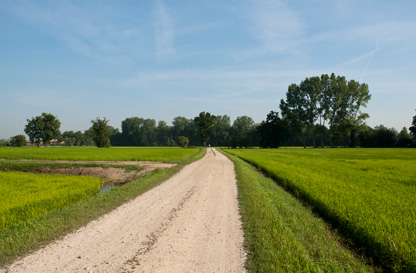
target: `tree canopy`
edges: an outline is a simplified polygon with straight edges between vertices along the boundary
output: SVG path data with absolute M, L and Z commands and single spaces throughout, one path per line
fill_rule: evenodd
M 60 135 L 60 131 L 59 129 L 61 124 L 59 120 L 53 115 L 49 113 L 42 113 L 41 116 L 32 117 L 32 119 L 27 119 L 28 124 L 25 127 L 25 133 L 29 136 L 29 140 L 33 143 L 36 143 L 38 147 L 43 143 L 43 145 L 47 146 L 53 138 L 58 138 Z
M 108 125 L 109 121 L 105 118 L 101 119 L 97 117 L 96 120 L 91 120 L 92 125 L 89 130 L 91 134 L 92 138 L 96 144 L 97 147 L 102 148 L 107 148 L 111 146 L 110 141 L 110 137 L 112 133 L 112 128 Z
M 409 129 L 410 133 L 413 137 L 413 141 L 416 145 L 416 114 L 414 117 L 413 115 L 412 125 Z
M 366 106 L 371 97 L 367 83 L 361 84 L 354 80 L 346 81 L 345 77 L 324 74 L 319 77 L 313 77 L 307 78 L 299 84 L 291 84 L 288 88 L 286 95 L 286 100 L 282 99 L 280 103 L 283 118 L 288 121 L 292 132 L 300 136 L 306 147 L 306 136 L 311 134 L 314 148 L 317 146 L 316 139 L 319 133 L 322 141 L 323 136 L 321 128 L 328 122 L 330 139 L 332 141 L 343 137 L 347 138 L 350 146 L 355 146 L 355 136 L 358 130 L 365 124 L 364 121 L 370 116 L 366 113 L 361 112 L 362 108 Z
M 195 119 L 196 124 L 198 125 L 200 138 L 202 143 L 203 143 L 204 147 L 206 147 L 207 142 L 210 138 L 210 137 L 215 135 L 215 123 L 216 117 L 208 112 L 201 112 Z
M 281 119 L 278 112 L 271 111 L 267 116 L 266 121 L 262 121 L 257 128 L 257 130 L 261 138 L 260 145 L 265 148 L 277 148 L 283 145 L 287 138 L 289 134 L 289 130 L 287 121 Z
M 14 147 L 23 147 L 26 143 L 26 138 L 25 136 L 20 134 L 15 136 L 10 139 L 10 145 Z

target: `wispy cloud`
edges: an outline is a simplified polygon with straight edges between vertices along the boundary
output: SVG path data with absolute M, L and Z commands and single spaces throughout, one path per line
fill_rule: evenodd
M 175 55 L 175 50 L 173 45 L 174 39 L 174 25 L 171 17 L 167 10 L 166 6 L 161 1 L 157 1 L 155 11 L 155 37 L 156 49 L 155 51 L 157 60 L 165 60 Z
M 290 52 L 294 52 L 294 47 L 298 44 L 303 32 L 303 27 L 298 15 L 293 9 L 289 8 L 286 4 L 279 0 L 262 0 L 260 1 L 253 1 L 253 7 L 249 12 L 249 17 L 252 21 L 253 25 L 250 30 L 253 37 L 260 41 L 264 50 L 274 53 Z
M 119 24 L 119 16 L 117 13 L 117 6 L 97 5 L 97 3 L 91 3 L 85 2 L 77 5 L 69 1 L 51 1 L 46 4 L 41 2 L 21 0 L 22 1 L 11 1 L 2 7 L 35 29 L 45 33 L 55 38 L 74 52 L 102 61 L 112 63 L 117 62 L 126 63 L 130 57 L 136 54 L 138 41 L 140 40 L 140 34 L 133 18 L 128 18 L 123 24 Z

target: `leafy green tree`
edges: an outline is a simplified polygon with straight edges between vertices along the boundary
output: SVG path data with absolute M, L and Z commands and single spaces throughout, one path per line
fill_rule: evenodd
M 251 117 L 245 116 L 240 116 L 235 119 L 231 128 L 231 133 L 230 144 L 233 148 L 237 146 L 241 148 L 246 147 L 247 148 L 253 144 L 253 140 L 255 140 L 257 134 L 256 125 L 254 121 Z
M 184 136 L 179 136 L 178 140 L 177 141 L 178 145 L 184 148 L 188 146 L 189 142 L 189 138 L 188 138 Z
M 323 126 L 328 122 L 331 142 L 336 139 L 345 138 L 350 146 L 355 146 L 355 137 L 360 128 L 365 125 L 365 121 L 370 115 L 361 111 L 367 104 L 371 97 L 367 84 L 360 84 L 354 80 L 346 81 L 345 77 L 335 76 L 332 72 L 331 77 L 325 74 L 320 77 L 313 77 L 307 78 L 298 85 L 294 83 L 290 85 L 286 94 L 286 100 L 281 100 L 280 105 L 281 113 L 285 120 L 289 121 L 291 130 L 302 137 L 305 148 L 307 136 L 311 136 L 315 147 L 317 146 L 315 139 L 318 133 L 321 135 L 321 147 L 323 140 Z
M 415 145 L 416 143 L 416 114 L 413 118 L 412 125 L 409 129 L 410 133 L 413 137 L 413 141 Z
M 231 125 L 230 117 L 226 115 L 222 116 L 216 116 L 215 123 L 215 129 L 216 133 L 215 136 L 212 141 L 214 146 L 227 146 L 228 144 Z
M 42 142 L 46 147 L 50 142 L 54 138 L 58 138 L 60 135 L 60 131 L 59 129 L 61 124 L 59 120 L 54 115 L 43 112 L 41 116 L 32 117 L 32 120 L 27 119 L 28 124 L 25 127 L 25 132 L 29 137 L 29 138 L 32 143 L 36 143 L 38 148 Z
M 206 147 L 207 142 L 210 138 L 210 137 L 215 135 L 216 131 L 215 130 L 215 123 L 216 117 L 208 112 L 202 112 L 194 119 L 197 125 L 198 125 L 201 142 L 203 143 L 204 147 Z
M 131 117 L 133 118 L 128 118 L 123 121 L 121 126 L 122 132 L 123 145 L 136 146 L 153 146 L 157 145 L 157 132 L 156 121 L 153 119 L 145 119 L 137 117 Z
M 355 136 L 360 128 L 365 125 L 365 119 L 369 118 L 369 114 L 361 111 L 362 108 L 367 106 L 368 101 L 371 99 L 371 95 L 369 92 L 369 88 L 367 84 L 361 84 L 351 79 L 348 83 L 348 93 L 349 97 L 348 101 L 347 112 L 345 120 L 345 127 L 346 131 L 349 136 L 349 146 L 352 147 L 356 146 Z
M 12 137 L 10 141 L 11 146 L 16 147 L 23 147 L 26 143 L 26 137 L 23 135 L 17 135 L 13 137 Z
M 109 121 L 105 117 L 101 119 L 97 117 L 96 120 L 91 120 L 92 125 L 89 130 L 91 136 L 97 147 L 102 148 L 102 147 L 109 148 L 111 145 L 109 136 L 110 137 L 112 133 L 112 127 L 108 125 Z
M 288 88 L 286 95 L 286 100 L 281 99 L 279 108 L 281 109 L 282 116 L 288 121 L 292 132 L 301 137 L 305 148 L 306 148 L 306 123 L 307 115 L 306 111 L 304 107 L 305 103 L 305 98 L 304 94 L 300 88 L 297 84 L 291 84 Z
M 0 139 L 0 147 L 7 146 L 11 145 L 10 144 L 10 141 L 5 139 Z
M 398 136 L 398 145 L 401 147 L 410 147 L 412 144 L 412 137 L 409 133 L 406 127 L 403 127 Z
M 393 128 L 388 128 L 381 124 L 382 125 L 379 125 L 374 127 L 373 136 L 373 142 L 374 147 L 393 147 L 397 145 L 398 141 L 398 135 L 397 131 Z
M 170 146 L 175 145 L 173 140 L 171 136 L 171 129 L 167 124 L 165 121 L 160 121 L 158 122 L 157 131 L 157 141 L 158 145 L 163 146 Z
M 289 136 L 289 129 L 288 122 L 280 118 L 278 112 L 271 111 L 267 116 L 266 121 L 262 121 L 257 128 L 258 133 L 261 137 L 260 145 L 265 148 L 269 147 L 272 148 L 276 148 L 280 147 Z
M 188 137 L 190 141 L 189 145 L 194 145 L 192 146 L 200 145 L 201 142 L 200 137 L 199 127 L 195 119 L 188 119 L 184 117 L 179 116 L 174 118 L 172 122 L 173 126 L 171 131 L 172 137 L 172 139 L 177 140 L 180 135 L 182 135 Z
M 370 147 L 374 147 L 375 145 L 374 140 L 373 142 L 374 129 L 368 126 L 363 126 L 358 134 L 358 137 L 360 142 L 360 146 L 366 148 Z
M 316 147 L 316 123 L 320 115 L 321 115 L 322 109 L 320 106 L 320 101 L 319 101 L 321 97 L 322 89 L 321 81 L 319 77 L 310 77 L 301 82 L 299 86 L 300 90 L 304 97 L 302 101 L 304 103 L 302 106 L 306 115 L 305 116 L 305 122 L 307 130 L 312 137 L 313 142 L 313 146 Z

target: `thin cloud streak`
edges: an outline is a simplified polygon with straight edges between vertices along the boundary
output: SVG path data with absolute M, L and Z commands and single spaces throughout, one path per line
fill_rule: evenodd
M 253 37 L 260 41 L 264 50 L 274 53 L 292 52 L 294 47 L 298 44 L 303 32 L 302 30 L 303 26 L 295 11 L 291 9 L 281 1 L 269 0 L 263 0 L 261 1 L 253 1 L 253 8 L 250 12 L 250 18 L 254 24 L 250 30 Z
M 155 17 L 155 36 L 156 50 L 155 48 L 156 57 L 158 61 L 169 59 L 175 55 L 175 50 L 173 44 L 175 34 L 174 33 L 174 25 L 172 19 L 165 6 L 161 1 L 156 2 Z

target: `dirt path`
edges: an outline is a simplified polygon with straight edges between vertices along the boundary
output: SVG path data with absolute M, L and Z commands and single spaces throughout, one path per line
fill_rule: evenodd
M 210 148 L 204 158 L 185 167 L 177 174 L 162 184 L 77 231 L 25 258 L 16 262 L 3 272 L 244 272 L 244 263 L 243 236 L 238 209 L 236 184 L 233 163 L 223 155 Z

